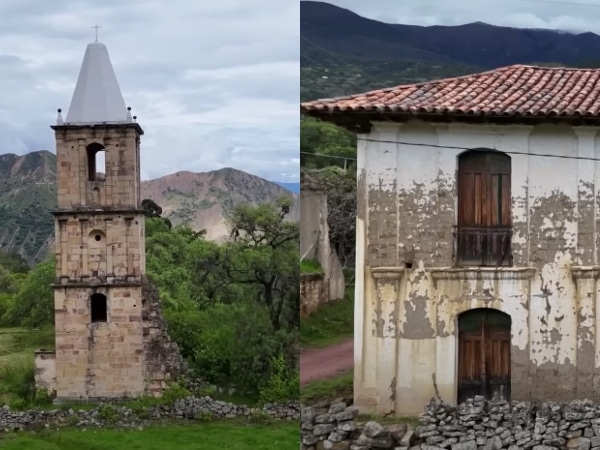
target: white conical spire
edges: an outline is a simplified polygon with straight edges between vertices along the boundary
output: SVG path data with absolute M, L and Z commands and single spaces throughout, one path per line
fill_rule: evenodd
M 87 46 L 77 82 L 65 122 L 66 124 L 114 122 L 128 122 L 128 112 L 105 45 L 94 41 Z

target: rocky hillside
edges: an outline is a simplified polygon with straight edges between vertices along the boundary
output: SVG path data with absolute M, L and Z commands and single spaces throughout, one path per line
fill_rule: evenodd
M 284 195 L 297 198 L 297 195 L 276 184 L 245 172 L 231 168 L 224 168 L 219 170 L 205 173 L 179 172 L 158 179 L 142 182 L 143 197 L 151 199 L 163 208 L 163 216 L 169 218 L 173 225 L 185 223 L 197 230 L 207 229 L 207 239 L 216 240 L 228 236 L 229 232 L 225 218 L 227 211 L 237 204 L 245 203 L 256 204 L 261 202 L 270 201 Z M 290 217 L 294 219 L 299 219 L 299 205 L 296 201 Z
M 29 262 L 39 261 L 47 255 L 48 245 L 53 240 L 54 226 L 54 219 L 51 212 L 56 206 L 56 156 L 50 152 L 45 150 L 21 156 L 10 154 L 0 155 L 0 247 L 5 251 L 18 253 L 25 257 Z
M 301 95 L 302 100 L 361 93 L 368 90 L 461 75 L 514 64 L 565 65 L 575 67 L 600 67 L 600 36 L 593 33 L 570 33 L 553 30 L 502 27 L 479 22 L 455 26 L 421 26 L 385 23 L 363 17 L 349 10 L 323 2 L 301 1 Z
M 54 219 L 51 212 L 56 206 L 56 156 L 46 149 L 21 156 L 10 154 L 0 155 L 0 247 L 3 251 L 20 253 L 31 265 L 46 257 L 53 241 Z M 272 201 L 282 195 L 298 197 L 282 187 L 256 176 L 237 170 L 228 168 L 206 173 L 181 172 L 141 183 L 144 198 L 150 198 L 163 208 L 163 215 L 170 218 L 173 224 L 187 223 L 196 230 L 206 229 L 208 239 L 218 239 L 228 233 L 224 215 L 229 208 L 240 203 L 255 203 Z M 293 219 L 299 219 L 299 205 L 296 203 L 291 215 Z

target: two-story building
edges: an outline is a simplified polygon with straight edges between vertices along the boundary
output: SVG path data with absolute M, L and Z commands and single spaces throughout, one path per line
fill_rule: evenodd
M 473 75 L 384 89 L 353 96 L 303 103 L 302 113 L 351 129 L 358 134 L 358 151 L 355 325 L 355 403 L 367 412 L 416 414 L 435 395 L 451 403 L 476 395 L 528 401 L 585 398 L 600 400 L 600 337 L 598 279 L 600 263 L 600 69 L 542 68 L 518 65 Z

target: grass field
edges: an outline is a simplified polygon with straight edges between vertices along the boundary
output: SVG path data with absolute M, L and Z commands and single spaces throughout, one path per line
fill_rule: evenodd
M 342 397 L 353 397 L 353 372 L 348 373 L 345 373 L 332 378 L 316 381 L 309 383 L 302 388 L 300 397 L 302 404 L 313 404 L 322 400 L 330 400 Z
M 56 431 L 45 431 L 37 434 L 23 433 L 0 434 L 0 449 L 13 450 L 139 450 L 164 450 L 168 449 L 189 450 L 217 450 L 221 449 L 236 450 L 268 450 L 272 449 L 285 450 L 298 449 L 300 442 L 299 423 L 291 423 L 272 425 L 248 425 L 224 421 L 220 422 L 196 424 L 187 426 L 175 425 L 148 428 L 142 431 L 92 430 L 81 431 L 72 429 Z
M 345 298 L 341 300 L 336 300 L 324 305 L 316 311 L 310 316 L 301 320 L 300 333 L 300 342 L 302 347 L 325 347 L 340 342 L 353 336 L 354 302 L 354 290 L 353 286 L 347 286 Z
M 32 330 L 27 330 L 19 328 L 0 328 L 0 404 L 5 403 L 10 404 L 26 387 L 24 384 L 27 378 L 27 373 L 32 379 L 33 373 L 34 350 L 41 348 L 54 348 L 54 332 L 52 329 Z

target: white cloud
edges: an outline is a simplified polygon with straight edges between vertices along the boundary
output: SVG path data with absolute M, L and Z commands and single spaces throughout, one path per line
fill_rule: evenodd
M 22 153 L 43 148 L 54 150 L 54 136 L 49 127 L 55 121 L 57 107 L 67 111 L 86 45 L 94 39 L 94 23 L 100 23 L 99 40 L 107 45 L 125 100 L 146 132 L 142 142 L 142 173 L 147 177 L 157 177 L 180 170 L 203 171 L 230 166 L 274 180 L 293 181 L 298 180 L 299 6 L 298 0 L 263 0 L 257 4 L 239 0 L 208 2 L 133 0 L 126 1 L 106 0 L 100 3 L 92 0 L 42 2 L 30 0 L 4 0 L 0 5 L 0 65 L 0 84 L 4 92 L 0 98 L 0 152 Z

